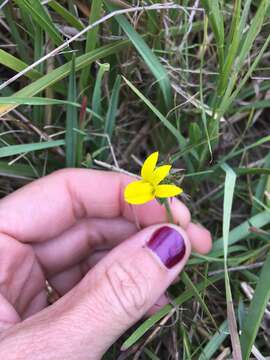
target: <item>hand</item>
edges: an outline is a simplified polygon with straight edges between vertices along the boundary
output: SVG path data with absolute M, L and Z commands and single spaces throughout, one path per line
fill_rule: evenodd
M 188 259 L 192 247 L 195 252 L 206 253 L 211 249 L 211 237 L 207 230 L 190 222 L 190 214 L 186 206 L 176 199 L 172 200 L 172 212 L 179 226 L 166 224 L 165 228 L 166 215 L 164 208 L 154 201 L 141 206 L 132 207 L 123 201 L 123 189 L 131 179 L 127 176 L 114 173 L 80 169 L 82 170 L 61 170 L 28 185 L 1 200 L 0 205 L 0 349 L 1 359 L 10 360 L 63 359 L 68 360 L 99 359 L 109 346 L 122 334 L 156 304 L 164 302 L 164 292 L 180 272 Z M 47 307 L 47 293 L 45 289 L 45 278 L 63 296 L 51 306 Z M 134 218 L 138 221 L 142 229 L 138 231 Z

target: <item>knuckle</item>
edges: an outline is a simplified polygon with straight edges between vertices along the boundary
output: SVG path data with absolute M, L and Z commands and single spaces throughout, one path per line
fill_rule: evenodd
M 129 318 L 136 318 L 140 317 L 143 313 L 147 303 L 147 296 L 149 293 L 149 281 L 136 265 L 131 266 L 127 264 L 120 264 L 119 262 L 115 262 L 105 273 L 106 278 L 108 283 L 110 296 L 112 296 L 113 306 L 118 315 L 123 313 Z

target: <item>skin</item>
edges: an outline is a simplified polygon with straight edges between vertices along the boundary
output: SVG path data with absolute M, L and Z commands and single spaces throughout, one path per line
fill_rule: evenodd
M 186 253 L 184 259 L 172 269 L 168 270 L 152 252 L 145 246 L 153 233 L 166 222 L 165 209 L 154 200 L 144 205 L 130 207 L 123 199 L 123 192 L 126 185 L 134 179 L 121 174 L 82 169 L 78 170 L 70 169 L 55 172 L 20 189 L 0 201 L 0 350 L 1 358 L 10 359 L 64 359 L 68 360 L 99 359 L 111 344 L 146 313 L 152 313 L 165 304 L 167 300 L 164 293 L 170 284 L 175 280 L 187 261 L 191 250 L 204 254 L 211 250 L 211 235 L 205 228 L 192 223 L 190 213 L 186 206 L 177 199 L 173 199 L 171 206 L 176 225 L 169 225 L 181 233 L 186 242 Z M 47 279 L 62 297 L 51 306 L 47 308 L 47 294 L 45 290 L 45 279 Z

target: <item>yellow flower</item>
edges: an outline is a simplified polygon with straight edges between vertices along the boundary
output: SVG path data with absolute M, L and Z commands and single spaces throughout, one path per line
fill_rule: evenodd
M 125 189 L 124 196 L 126 201 L 131 204 L 143 204 L 156 198 L 166 198 L 175 196 L 180 194 L 183 190 L 179 187 L 175 185 L 167 184 L 160 184 L 162 180 L 164 180 L 169 173 L 172 165 L 164 165 L 156 168 L 156 166 L 158 159 L 158 152 L 154 152 L 146 159 L 143 165 L 141 170 L 141 174 L 142 180 L 136 181 L 128 184 Z

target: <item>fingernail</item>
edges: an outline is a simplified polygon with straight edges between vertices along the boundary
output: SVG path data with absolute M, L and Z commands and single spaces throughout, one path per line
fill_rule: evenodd
M 150 240 L 147 245 L 160 259 L 164 264 L 167 268 L 171 268 L 183 259 L 186 251 L 186 248 L 184 240 L 181 234 L 173 228 L 166 226 L 157 230 L 152 236 Z

